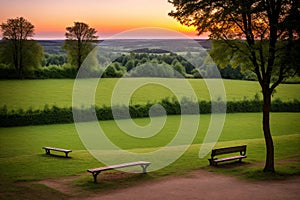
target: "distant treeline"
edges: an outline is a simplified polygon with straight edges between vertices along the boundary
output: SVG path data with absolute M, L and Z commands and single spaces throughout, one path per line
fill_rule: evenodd
M 8 110 L 6 106 L 0 107 L 0 126 L 4 127 L 51 124 L 74 123 L 72 107 L 62 108 L 55 106 L 50 107 L 46 104 L 42 110 L 35 110 L 29 109 L 25 111 L 21 109 L 17 110 Z M 148 103 L 144 105 L 119 106 L 111 107 L 104 106 L 102 107 L 92 106 L 89 108 L 76 108 L 76 113 L 80 113 L 78 119 L 82 122 L 95 120 L 87 113 L 95 113 L 98 120 L 124 119 L 129 117 L 125 114 L 129 109 L 130 117 L 133 118 L 140 118 L 149 117 L 149 110 L 155 103 Z M 199 106 L 200 114 L 206 114 L 211 113 L 212 105 L 214 103 L 214 112 L 224 112 L 224 101 L 214 101 L 216 102 L 204 101 L 194 102 L 186 98 L 178 102 L 175 97 L 171 99 L 167 98 L 158 102 L 165 110 L 167 115 L 180 115 L 183 107 L 184 109 L 184 114 L 199 114 L 196 110 L 190 108 L 195 108 L 195 106 Z M 250 100 L 245 99 L 240 101 L 230 101 L 226 102 L 226 113 L 249 112 L 261 112 L 262 108 L 263 102 L 257 98 Z M 272 102 L 271 112 L 300 112 L 300 101 L 296 100 L 284 102 L 279 99 L 277 99 Z M 114 109 L 118 115 L 113 117 L 112 109 Z M 155 116 L 159 116 L 161 112 L 157 112 Z
M 142 49 L 126 54 L 119 54 L 118 57 L 111 62 L 109 55 L 97 55 L 98 62 L 106 64 L 107 63 L 112 63 L 104 70 L 104 66 L 91 66 L 90 69 L 87 73 L 89 73 L 88 77 L 100 77 L 100 75 L 105 78 L 112 78 L 125 76 L 128 77 L 174 77 L 197 78 L 202 78 L 203 76 L 207 78 L 216 78 L 218 73 L 217 71 L 212 68 L 207 67 L 203 67 L 199 69 L 195 69 L 194 65 L 185 59 L 187 57 L 193 56 L 195 57 L 194 61 L 199 63 L 203 62 L 203 56 L 199 55 L 198 58 L 196 53 L 187 52 L 185 56 L 182 56 L 159 49 Z M 32 69 L 24 72 L 24 79 L 37 79 L 60 78 L 75 78 L 78 72 L 76 67 L 70 65 L 65 54 L 53 54 L 45 53 L 42 63 L 42 67 Z M 250 72 L 242 72 L 240 67 L 233 68 L 229 65 L 219 70 L 222 78 L 230 79 L 249 80 L 255 80 L 255 75 Z M 18 74 L 16 70 L 3 64 L 0 64 L 0 79 L 18 79 Z

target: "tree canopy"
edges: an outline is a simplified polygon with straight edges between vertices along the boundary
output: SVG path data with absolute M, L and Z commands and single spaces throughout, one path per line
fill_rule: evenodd
M 76 66 L 78 70 L 79 69 L 82 63 L 89 53 L 93 48 L 93 47 L 92 43 L 96 41 L 98 37 L 96 34 L 97 32 L 94 28 L 90 28 L 89 25 L 82 22 L 74 22 L 74 25 L 66 28 L 66 32 L 65 35 L 67 39 L 66 40 L 63 46 L 63 49 L 67 50 L 68 58 L 71 64 Z
M 43 58 L 43 50 L 41 46 L 37 42 L 33 40 L 27 40 L 34 35 L 34 26 L 27 20 L 22 17 L 18 17 L 13 19 L 8 19 L 6 23 L 2 23 L 1 28 L 3 39 L 1 43 L 0 54 L 0 58 L 2 62 L 7 64 L 15 68 L 19 74 L 19 78 L 21 78 L 24 71 L 32 68 L 40 66 L 41 62 Z
M 263 108 L 263 129 L 267 148 L 266 157 L 265 172 L 275 172 L 274 165 L 274 149 L 269 122 L 269 115 L 271 103 L 271 96 L 277 86 L 286 78 L 299 72 L 299 53 L 300 13 L 300 2 L 297 0 L 169 0 L 174 6 L 176 10 L 168 14 L 173 17 L 183 24 L 189 26 L 195 26 L 199 34 L 205 33 L 209 33 L 209 38 L 214 40 L 213 47 L 211 54 L 217 64 L 230 64 L 233 66 L 240 66 L 245 69 L 248 69 L 254 72 L 262 89 L 264 103 Z

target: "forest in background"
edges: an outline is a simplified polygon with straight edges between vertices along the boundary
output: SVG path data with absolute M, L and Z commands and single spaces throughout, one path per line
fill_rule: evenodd
M 147 72 L 138 72 L 138 70 L 131 70 L 141 65 L 145 66 L 141 70 L 145 71 L 145 69 L 157 72 L 150 75 L 153 77 L 169 77 L 202 78 L 201 74 L 211 78 L 216 78 L 215 76 L 216 72 L 209 68 L 201 71 L 195 69 L 193 65 L 183 57 L 196 56 L 196 52 L 182 52 L 179 54 L 160 49 L 143 48 L 127 53 L 119 52 L 118 57 L 107 67 L 105 71 L 95 70 L 90 72 L 90 77 L 99 77 L 100 75 L 104 78 L 129 77 L 142 77 L 147 76 Z M 76 78 L 78 70 L 68 62 L 67 52 L 62 47 L 64 40 L 38 40 L 37 42 L 43 47 L 44 57 L 40 67 L 29 70 L 24 73 L 24 77 L 25 79 L 70 78 Z M 226 79 L 247 80 L 256 80 L 256 77 L 254 73 L 249 71 L 242 72 L 240 67 L 233 68 L 230 64 L 224 68 L 218 67 L 222 77 Z M 0 79 L 17 79 L 18 75 L 16 69 L 9 66 L 3 63 L 0 63 Z M 209 51 L 211 48 L 211 40 L 200 40 L 196 40 L 204 49 Z M 97 59 L 109 61 L 109 55 L 103 55 Z M 154 69 L 153 63 L 162 67 L 157 70 L 157 68 Z M 176 70 L 180 74 L 174 76 L 173 70 Z M 123 42 L 127 40 L 125 40 L 120 40 L 121 46 Z M 100 43 L 103 41 L 97 41 Z

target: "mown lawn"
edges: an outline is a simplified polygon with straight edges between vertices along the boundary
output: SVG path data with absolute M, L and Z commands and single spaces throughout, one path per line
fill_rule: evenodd
M 60 198 L 64 198 L 65 196 L 35 182 L 40 180 L 77 175 L 82 175 L 75 180 L 76 181 L 68 184 L 73 184 L 80 188 L 89 190 L 105 188 L 118 187 L 119 182 L 111 181 L 107 180 L 95 186 L 92 182 L 92 176 L 86 172 L 86 169 L 103 165 L 89 154 L 82 144 L 76 131 L 74 124 L 62 124 L 60 125 L 34 126 L 6 128 L 0 128 L 0 198 L 7 199 L 24 199 L 37 198 L 41 195 Z M 200 115 L 200 126 L 194 142 L 181 158 L 172 164 L 158 171 L 151 172 L 143 178 L 137 176 L 121 179 L 124 184 L 133 184 L 137 182 L 167 175 L 183 174 L 190 170 L 203 169 L 226 173 L 248 178 L 264 178 L 259 171 L 262 170 L 265 157 L 265 146 L 261 126 L 261 113 L 239 113 L 235 114 L 227 114 L 225 125 L 219 141 L 215 146 L 220 147 L 244 144 L 248 144 L 247 155 L 244 165 L 227 168 L 209 168 L 207 160 L 208 156 L 200 159 L 198 156 L 199 151 L 210 120 L 210 115 Z M 276 168 L 280 176 L 284 177 L 295 174 L 300 174 L 300 167 L 299 162 L 300 155 L 299 151 L 300 141 L 300 125 L 298 121 L 300 113 L 272 113 L 271 118 L 271 124 L 275 145 Z M 168 116 L 167 122 L 160 133 L 152 137 L 143 139 L 130 137 L 122 132 L 116 125 L 114 121 L 101 121 L 100 124 L 107 135 L 114 143 L 124 149 L 138 151 L 153 151 L 166 144 L 175 136 L 180 119 L 180 116 Z M 73 149 L 73 152 L 69 155 L 73 158 L 68 159 L 52 156 L 46 156 L 42 147 L 44 146 L 53 146 Z M 149 119 L 135 119 L 137 124 L 142 125 L 149 123 Z M 189 135 L 189 129 L 185 132 Z M 171 147 L 169 153 L 173 153 Z
M 52 105 L 56 105 L 60 107 L 68 107 L 72 105 L 72 93 L 74 80 L 68 79 L 49 79 L 45 80 L 0 80 L 0 106 L 6 105 L 10 109 L 14 109 L 43 108 L 45 104 Z M 258 82 L 233 80 L 223 80 L 226 91 L 227 100 L 241 100 L 245 98 L 252 99 L 256 93 L 261 94 Z M 136 90 L 131 96 L 130 104 L 144 104 L 148 102 L 154 102 L 166 97 L 170 97 L 174 96 L 171 91 L 167 88 L 157 84 L 148 84 Z M 97 88 L 95 97 L 96 105 L 110 105 L 112 93 L 119 79 L 101 79 L 99 86 Z M 284 101 L 296 99 L 300 100 L 300 84 L 282 84 L 277 88 L 273 98 L 279 98 Z M 204 80 L 198 79 L 188 79 L 199 100 L 211 100 Z M 183 85 L 183 79 L 167 79 L 170 86 L 178 89 L 180 95 L 185 96 L 186 95 L 186 89 Z M 137 79 L 132 79 L 128 78 L 122 84 L 123 90 L 118 96 L 118 100 L 121 100 L 125 95 L 129 86 L 135 84 Z M 154 79 L 143 79 L 150 82 Z

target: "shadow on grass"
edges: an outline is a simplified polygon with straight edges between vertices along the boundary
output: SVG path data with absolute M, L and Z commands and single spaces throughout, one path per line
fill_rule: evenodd
M 23 199 L 59 199 L 63 200 L 69 198 L 69 196 L 58 191 L 41 184 L 31 183 L 13 183 L 15 184 L 11 184 L 5 185 L 6 187 L 0 189 L 0 198 L 1 200 L 14 199 Z
M 202 169 L 221 174 L 234 176 L 243 179 L 254 181 L 262 181 L 281 180 L 285 180 L 290 178 L 294 176 L 299 176 L 300 174 L 300 164 L 295 162 L 290 162 L 286 163 L 283 165 L 276 165 L 275 168 L 276 172 L 274 173 L 267 172 L 263 172 L 263 164 L 262 164 L 255 162 L 230 162 L 226 163 L 223 163 L 216 166 L 207 166 Z
M 92 175 L 86 176 L 88 175 L 79 178 L 71 183 L 87 190 L 93 190 L 97 189 L 97 191 L 101 191 L 105 190 L 106 191 L 110 189 L 125 188 L 139 183 L 143 183 L 147 180 L 149 180 L 153 179 L 149 174 L 135 173 L 130 173 L 118 171 L 115 171 L 111 172 L 106 172 L 98 175 L 97 179 L 97 183 L 95 183 L 94 184 Z
M 296 175 L 300 175 L 300 173 L 296 174 L 292 174 L 287 172 L 281 171 L 276 171 L 275 173 L 267 172 L 263 172 L 263 170 L 261 169 L 258 169 L 254 170 L 250 170 L 242 174 L 242 177 L 251 180 L 267 181 L 278 180 L 285 180 L 292 177 Z
M 42 154 L 43 157 L 51 157 L 65 159 L 72 159 L 72 157 L 70 156 L 66 157 L 65 155 L 53 154 Z
M 221 169 L 230 169 L 238 167 L 247 167 L 251 166 L 251 163 L 247 162 L 244 162 L 235 161 L 231 162 L 228 162 L 216 165 L 217 166 L 210 166 L 210 167 L 218 169 L 218 168 Z

